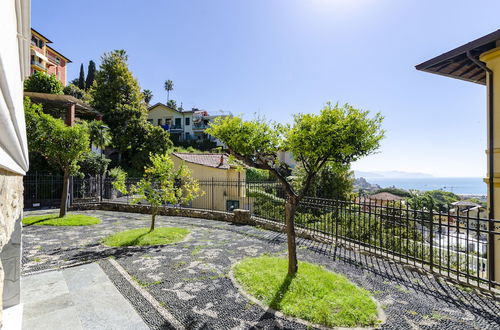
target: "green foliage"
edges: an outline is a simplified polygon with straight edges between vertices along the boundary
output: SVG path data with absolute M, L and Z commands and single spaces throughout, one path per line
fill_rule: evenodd
M 140 246 L 161 245 L 170 244 L 182 241 L 190 232 L 189 229 L 172 227 L 165 228 L 158 228 L 154 231 L 150 231 L 146 228 L 139 228 L 117 233 L 109 236 L 104 239 L 103 243 L 108 246 L 118 247 L 129 246 Z
M 111 160 L 102 155 L 90 151 L 85 154 L 85 158 L 81 160 L 78 164 L 80 168 L 78 171 L 84 175 L 88 175 L 92 176 L 103 175 L 106 171 L 109 164 Z
M 96 120 L 92 120 L 94 121 L 84 122 L 88 129 L 90 138 L 90 144 L 98 148 L 103 149 L 111 144 L 112 138 L 109 128 L 105 126 L 103 122 Z
M 62 171 L 70 175 L 75 173 L 79 170 L 78 162 L 83 159 L 89 145 L 89 135 L 85 126 L 79 124 L 69 127 L 62 121 L 42 112 L 42 107 L 31 103 L 28 97 L 24 103 L 26 120 L 28 143 L 29 150 L 41 154 L 48 162 Z
M 270 174 L 268 170 L 263 170 L 251 167 L 246 168 L 246 181 L 265 181 L 270 180 Z
M 85 91 L 73 84 L 70 84 L 65 87 L 64 86 L 63 93 L 66 95 L 70 95 L 79 99 L 83 100 L 85 97 Z
M 53 94 L 63 94 L 63 86 L 59 80 L 53 75 L 50 75 L 46 73 L 38 71 L 35 71 L 33 75 L 32 75 L 25 81 L 24 86 L 24 90 L 30 92 L 35 92 Z
M 127 174 L 123 169 L 119 167 L 116 167 L 109 170 L 109 175 L 114 179 L 112 183 L 113 187 L 120 192 L 124 194 L 128 193 L 127 192 L 127 189 L 126 184 Z
M 198 181 L 191 177 L 191 171 L 187 166 L 182 165 L 175 171 L 173 162 L 168 154 L 158 155 L 151 154 L 150 158 L 152 165 L 146 168 L 143 178 L 132 188 L 133 192 L 139 196 L 133 202 L 138 202 L 144 199 L 153 207 L 159 207 L 166 203 L 175 204 L 184 204 L 190 202 L 201 194 Z
M 431 190 L 433 191 L 418 192 L 414 193 L 406 200 L 411 208 L 416 210 L 421 209 L 433 210 L 439 212 L 446 212 L 450 204 L 460 200 L 459 196 L 455 195 L 454 193 L 441 190 Z
M 78 88 L 82 89 L 83 91 L 85 88 L 85 77 L 83 63 L 82 63 L 80 67 L 79 77 L 78 80 L 78 85 L 77 83 Z
M 358 287 L 343 276 L 328 271 L 322 267 L 301 261 L 298 273 L 294 276 L 287 275 L 287 261 L 284 259 L 266 256 L 254 258 L 246 258 L 235 266 L 234 273 L 236 280 L 251 294 L 267 306 L 280 311 L 287 315 L 330 327 L 354 327 L 373 326 L 377 324 L 377 308 L 376 304 L 367 290 Z
M 94 61 L 92 60 L 90 60 L 88 66 L 87 76 L 85 82 L 85 90 L 89 90 L 92 86 L 95 79 L 96 70 L 96 66 Z
M 158 213 L 159 208 L 165 204 L 184 204 L 188 203 L 197 197 L 203 194 L 200 188 L 198 181 L 192 178 L 190 169 L 183 164 L 177 169 L 174 168 L 174 163 L 166 152 L 165 154 L 151 154 L 150 159 L 151 165 L 145 168 L 143 176 L 139 182 L 130 188 L 130 192 L 134 194 L 133 203 L 137 203 L 146 200 L 152 209 L 152 221 L 151 230 L 154 230 L 154 225 L 155 217 Z M 124 176 L 123 171 L 113 170 L 111 174 L 115 179 L 113 186 L 122 193 L 126 193 L 125 184 L 126 175 Z
M 412 196 L 410 192 L 406 190 L 393 187 L 387 187 L 389 188 L 384 188 L 376 190 L 373 194 L 379 194 L 377 193 L 387 192 L 397 196 L 404 197 L 410 197 Z
M 31 216 L 23 218 L 22 223 L 26 226 L 32 225 L 41 226 L 82 226 L 98 224 L 100 223 L 100 219 L 95 217 L 79 214 L 68 214 L 62 218 L 55 214 L 51 214 L 47 215 Z
M 166 106 L 172 109 L 177 109 L 177 105 L 175 100 L 168 100 L 166 105 L 168 105 Z
M 322 168 L 321 168 L 316 177 L 312 181 L 312 183 L 309 189 L 306 193 L 307 196 L 325 198 L 337 200 L 349 200 L 353 191 L 354 177 L 349 164 L 328 163 Z M 307 174 L 302 166 L 297 166 L 294 172 L 295 179 L 294 182 L 299 187 L 304 186 Z
M 311 180 L 328 161 L 341 165 L 346 165 L 373 152 L 378 148 L 384 132 L 381 128 L 382 116 L 377 113 L 373 119 L 368 117 L 369 112 L 356 109 L 349 105 L 342 106 L 327 104 L 318 115 L 310 114 L 299 114 L 294 116 L 294 126 L 284 126 L 274 123 L 268 123 L 260 119 L 249 121 L 244 121 L 239 117 L 230 117 L 218 118 L 206 132 L 217 138 L 226 144 L 231 152 L 250 166 L 269 170 L 276 176 L 284 179 L 277 168 L 285 166 L 279 162 L 278 153 L 281 149 L 291 151 L 294 157 L 302 166 L 306 174 L 305 182 Z M 307 188 L 305 183 L 302 189 Z
M 151 90 L 147 89 L 145 89 L 141 92 L 143 93 L 144 101 L 147 103 L 145 104 L 149 104 L 152 98 L 153 98 L 153 94 Z
M 146 113 L 146 109 L 142 93 L 136 80 L 130 71 L 126 62 L 127 58 L 125 51 L 121 50 L 117 50 L 103 55 L 100 68 L 96 75 L 95 83 L 90 90 L 92 98 L 92 106 L 104 115 L 104 120 L 111 129 L 113 134 L 113 144 L 121 150 L 127 150 L 131 145 L 126 141 L 130 136 L 128 133 L 128 127 L 138 126 L 137 121 L 145 119 Z M 122 128 L 118 135 L 114 132 L 117 128 Z M 126 136 L 121 141 L 120 139 L 124 132 Z
M 218 146 L 217 145 L 214 141 L 212 141 L 205 139 L 200 141 L 194 140 L 187 140 L 179 141 L 178 139 L 172 141 L 174 145 L 175 146 L 185 148 L 191 148 L 196 150 L 205 151 L 210 151 Z
M 170 90 L 171 92 L 174 88 L 174 84 L 172 80 L 166 80 L 164 84 L 164 87 L 167 92 L 167 104 L 169 100 L 169 96 Z
M 151 151 L 162 153 L 170 149 L 172 145 L 167 132 L 146 122 L 147 111 L 144 96 L 137 81 L 128 68 L 126 51 L 117 50 L 103 55 L 99 71 L 96 74 L 96 79 L 90 91 L 93 107 L 104 115 L 104 122 L 110 127 L 112 135 L 112 145 L 123 157 L 118 165 L 140 171 L 148 162 L 148 155 Z
M 274 123 L 269 123 L 259 119 L 244 121 L 239 117 L 218 117 L 206 132 L 226 144 L 231 154 L 249 166 L 270 171 L 281 183 L 287 197 L 286 214 L 287 233 L 290 263 L 289 274 L 295 274 L 297 269 L 294 224 L 292 224 L 298 203 L 305 195 L 318 172 L 329 162 L 333 163 L 337 166 L 346 166 L 362 157 L 373 153 L 379 146 L 380 140 L 384 137 L 384 132 L 381 128 L 382 117 L 379 113 L 372 118 L 368 118 L 369 112 L 356 109 L 349 105 L 339 106 L 328 103 L 319 114 L 298 114 L 294 116 L 294 124 L 285 126 Z M 287 165 L 279 160 L 279 151 L 290 151 L 295 159 L 300 163 L 306 173 L 300 187 L 294 187 L 287 179 L 289 173 Z
M 158 126 L 154 126 L 147 122 L 142 122 L 140 126 L 136 127 L 135 134 L 137 134 L 137 138 L 134 142 L 134 148 L 126 152 L 125 155 L 128 161 L 128 164 L 132 169 L 143 170 L 145 166 L 151 165 L 149 155 L 152 153 L 164 154 L 170 150 L 172 146 L 172 143 L 169 137 L 169 133 Z

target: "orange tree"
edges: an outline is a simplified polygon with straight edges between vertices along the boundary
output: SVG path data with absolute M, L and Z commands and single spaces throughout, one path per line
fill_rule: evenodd
M 384 135 L 381 125 L 383 117 L 377 113 L 373 118 L 369 118 L 369 112 L 357 109 L 347 104 L 343 106 L 328 104 L 317 114 L 296 114 L 292 125 L 283 125 L 266 122 L 260 119 L 245 121 L 240 117 L 230 117 L 218 118 L 206 132 L 217 138 L 225 144 L 233 156 L 248 165 L 256 168 L 270 171 L 282 185 L 286 194 L 285 211 L 285 219 L 288 247 L 288 273 L 293 276 L 298 270 L 297 262 L 294 221 L 296 210 L 299 203 L 308 191 L 316 175 L 328 163 L 343 165 L 349 164 L 354 161 L 375 151 Z M 287 178 L 284 170 L 286 166 L 279 160 L 278 151 L 288 151 L 292 153 L 295 160 L 299 162 L 305 172 L 303 179 L 299 187 L 293 185 Z
M 145 167 L 143 176 L 138 183 L 132 186 L 128 191 L 125 183 L 126 179 L 126 172 L 117 168 L 111 170 L 110 175 L 114 177 L 113 187 L 123 193 L 129 192 L 135 195 L 131 203 L 138 203 L 143 200 L 147 201 L 151 207 L 152 220 L 151 222 L 150 231 L 153 231 L 155 227 L 155 220 L 161 207 L 166 204 L 184 204 L 191 201 L 203 193 L 200 189 L 198 181 L 191 176 L 191 170 L 183 164 L 176 169 L 169 155 L 165 154 L 151 154 L 150 159 L 151 165 Z

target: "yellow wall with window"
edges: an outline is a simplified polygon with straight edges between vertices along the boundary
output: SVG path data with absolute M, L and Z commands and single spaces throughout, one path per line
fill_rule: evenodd
M 183 164 L 188 167 L 192 172 L 192 177 L 196 179 L 200 182 L 200 188 L 204 191 L 204 195 L 195 199 L 191 204 L 192 208 L 211 209 L 219 211 L 227 211 L 228 203 L 234 205 L 240 204 L 237 208 L 244 209 L 251 209 L 253 204 L 253 198 L 247 197 L 246 192 L 245 181 L 246 173 L 244 167 L 240 172 L 235 168 L 227 169 L 223 169 L 187 162 L 174 155 L 170 155 L 176 168 Z

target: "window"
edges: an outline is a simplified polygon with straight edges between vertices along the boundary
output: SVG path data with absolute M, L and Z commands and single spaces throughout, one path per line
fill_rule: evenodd
M 185 134 L 185 138 L 186 140 L 190 140 L 191 139 L 190 134 L 191 133 L 187 132 Z
M 182 124 L 181 121 L 182 118 L 175 118 L 175 127 L 180 128 Z
M 147 119 L 147 121 L 151 124 L 153 124 L 153 119 Z
M 188 117 L 186 118 L 185 119 L 185 125 L 188 126 L 190 125 L 190 118 Z
M 59 57 L 56 57 L 56 64 L 59 65 L 60 65 L 61 60 L 60 59 Z
M 159 126 L 162 125 L 162 119 L 158 119 L 157 122 L 157 123 Z

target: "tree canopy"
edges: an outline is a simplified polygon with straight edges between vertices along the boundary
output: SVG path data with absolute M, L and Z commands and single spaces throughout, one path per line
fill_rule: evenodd
M 77 86 L 82 90 L 86 89 L 85 88 L 85 77 L 83 63 L 82 63 L 80 67 L 78 82 Z
M 33 92 L 53 94 L 63 94 L 63 86 L 59 80 L 53 75 L 50 75 L 44 72 L 36 71 L 24 82 L 24 90 L 29 92 Z
M 132 202 L 137 203 L 145 199 L 152 208 L 152 220 L 150 230 L 153 231 L 155 227 L 155 218 L 158 213 L 160 207 L 166 204 L 185 204 L 204 193 L 200 189 L 198 181 L 191 176 L 191 170 L 183 164 L 176 169 L 169 155 L 165 154 L 150 154 L 150 161 L 151 165 L 146 167 L 143 176 L 139 182 L 130 188 L 130 192 L 136 196 Z M 127 193 L 125 182 L 126 176 L 125 172 L 119 169 L 113 169 L 110 173 L 115 179 L 113 183 L 114 187 L 123 193 Z
M 96 74 L 95 82 L 90 90 L 93 107 L 104 115 L 103 120 L 110 129 L 112 136 L 112 145 L 119 153 L 120 158 L 119 165 L 139 171 L 143 170 L 144 166 L 150 162 L 147 156 L 151 150 L 162 154 L 172 147 L 168 132 L 153 126 L 146 121 L 147 109 L 143 94 L 137 81 L 133 76 L 127 65 L 127 56 L 125 50 L 116 50 L 103 55 L 100 67 Z
M 239 160 L 252 167 L 270 171 L 281 183 L 287 196 L 285 207 L 285 219 L 287 231 L 289 258 L 289 275 L 297 273 L 297 266 L 294 219 L 298 204 L 309 189 L 319 171 L 329 162 L 343 167 L 364 156 L 371 154 L 379 147 L 380 141 L 384 135 L 381 125 L 383 117 L 379 114 L 370 119 L 368 111 L 363 111 L 346 104 L 341 106 L 328 103 L 318 114 L 296 114 L 292 125 L 282 125 L 274 123 L 269 123 L 261 119 L 245 121 L 240 117 L 219 117 L 206 132 L 222 141 L 228 148 L 230 153 Z M 299 162 L 305 172 L 302 183 L 299 187 L 295 187 L 287 179 L 287 165 L 279 161 L 279 151 L 290 151 L 293 155 L 294 159 Z
M 60 169 L 64 175 L 64 184 L 61 202 L 60 216 L 62 217 L 66 214 L 68 190 L 69 176 L 77 173 L 79 168 L 78 162 L 84 158 L 89 146 L 89 135 L 86 126 L 77 123 L 72 126 L 66 126 L 63 120 L 55 118 L 42 112 L 42 107 L 30 102 L 29 98 L 25 98 L 25 103 L 26 129 L 27 133 L 29 150 L 40 154 L 51 164 Z
M 64 86 L 63 93 L 66 95 L 70 95 L 79 99 L 84 100 L 85 96 L 85 91 L 81 89 L 77 86 L 73 84 L 68 84 L 65 88 Z
M 96 70 L 96 66 L 94 61 L 92 60 L 90 60 L 88 65 L 87 76 L 85 82 L 85 90 L 89 90 L 92 86 L 95 79 Z
M 146 104 L 149 104 L 152 98 L 153 98 L 153 94 L 152 91 L 148 89 L 144 89 L 142 92 L 144 97 L 144 102 L 145 100 Z

